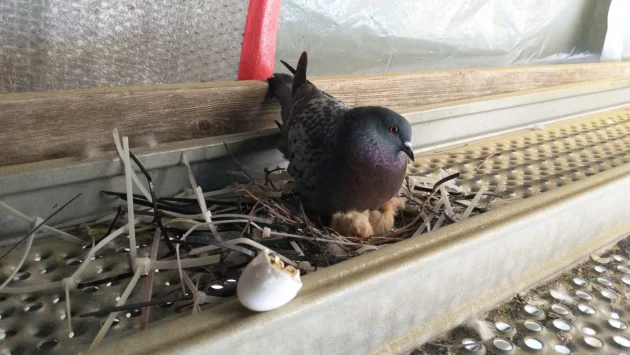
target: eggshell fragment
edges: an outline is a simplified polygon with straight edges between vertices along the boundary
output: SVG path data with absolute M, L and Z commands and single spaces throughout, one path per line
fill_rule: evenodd
M 262 312 L 272 310 L 280 307 L 292 300 L 297 294 L 302 285 L 300 277 L 300 271 L 289 265 L 285 266 L 278 256 L 268 249 L 259 253 L 245 268 L 239 279 L 237 286 L 237 297 L 240 303 L 245 307 L 253 311 Z

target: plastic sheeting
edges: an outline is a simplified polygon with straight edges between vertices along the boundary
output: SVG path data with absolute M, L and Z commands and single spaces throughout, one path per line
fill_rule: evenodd
M 630 23 L 628 20 L 628 14 L 630 14 L 630 1 L 626 0 L 612 0 L 608 16 L 608 28 L 605 39 L 604 46 L 602 50 L 601 61 L 615 61 L 630 60 Z
M 213 0 L 209 1 L 187 0 L 127 0 L 123 1 L 93 0 L 0 0 L 0 93 L 122 86 L 225 80 L 236 80 L 239 65 L 243 35 L 249 0 Z
M 386 72 L 452 68 L 586 62 L 598 62 L 606 33 L 606 22 L 610 0 L 305 0 L 283 0 L 278 31 L 276 58 L 295 64 L 302 50 L 309 52 L 309 75 L 329 75 Z M 276 65 L 276 70 L 286 71 L 280 65 Z

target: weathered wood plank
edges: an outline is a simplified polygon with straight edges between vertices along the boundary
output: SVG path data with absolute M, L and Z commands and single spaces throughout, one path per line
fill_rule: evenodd
M 147 137 L 152 136 L 158 142 L 168 142 L 273 127 L 273 119 L 279 119 L 279 111 L 275 99 L 268 97 L 266 84 L 262 81 L 164 85 L 141 87 L 104 88 L 51 92 L 0 95 L 0 166 L 56 158 L 82 155 L 88 146 L 94 149 L 113 150 L 111 130 L 116 127 L 122 134 L 130 136 L 132 146 L 147 145 Z M 353 105 L 383 105 L 403 112 L 418 106 L 475 97 L 580 82 L 630 76 L 630 63 L 613 63 L 448 70 L 392 74 L 310 78 L 321 88 Z

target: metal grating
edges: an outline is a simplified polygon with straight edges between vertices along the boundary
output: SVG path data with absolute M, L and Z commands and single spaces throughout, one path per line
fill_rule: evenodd
M 49 353 L 63 354 L 83 352 L 87 348 L 107 317 L 77 317 L 82 314 L 95 311 L 115 304 L 129 282 L 129 278 L 93 286 L 71 290 L 70 295 L 74 336 L 71 339 L 68 335 L 65 295 L 63 289 L 46 292 L 13 295 L 0 293 L 0 344 L 0 354 L 26 354 L 45 350 Z M 89 249 L 58 239 L 42 238 L 34 243 L 27 260 L 18 274 L 17 273 L 9 287 L 22 287 L 59 281 L 75 272 L 87 256 Z M 113 241 L 96 259 L 91 261 L 80 281 L 89 281 L 103 279 L 126 273 L 130 270 L 129 257 L 120 258 L 120 255 L 129 253 L 128 243 L 125 239 Z M 161 270 L 153 275 L 153 299 L 169 299 L 169 295 L 182 290 L 177 270 Z M 120 312 L 107 336 L 115 336 L 128 331 L 140 329 L 140 310 Z M 181 302 L 177 304 L 169 303 L 150 307 L 150 323 L 180 313 L 184 309 L 188 311 L 187 304 Z M 11 253 L 0 263 L 0 277 L 4 280 L 10 275 L 21 257 L 20 253 Z M 138 256 L 149 256 L 153 236 L 138 234 Z M 143 302 L 145 276 L 129 297 L 132 302 Z M 5 247 L 0 252 L 4 253 Z
M 501 136 L 436 152 L 430 152 L 420 155 L 409 169 L 412 173 L 422 176 L 437 176 L 441 169 L 449 173 L 459 172 L 462 176 L 455 182 L 466 192 L 478 191 L 482 184 L 486 184 L 507 198 L 526 198 L 570 183 L 623 164 L 630 162 L 630 158 L 627 154 L 630 150 L 630 108 L 625 108 L 538 127 L 534 129 Z
M 466 191 L 476 191 L 483 183 L 509 198 L 525 198 L 584 178 L 630 161 L 626 154 L 630 147 L 630 109 L 621 109 L 547 125 L 547 126 L 488 139 L 445 150 L 420 154 L 410 169 L 412 173 L 425 176 L 439 174 L 441 169 L 449 173 L 458 172 L 462 175 L 456 182 Z M 71 294 L 74 337 L 69 339 L 67 331 L 64 294 L 60 292 L 26 295 L 14 295 L 2 294 L 0 300 L 0 351 L 21 354 L 45 349 L 49 353 L 74 353 L 84 350 L 92 340 L 104 318 L 78 318 L 77 315 L 113 305 L 125 286 L 123 282 L 75 291 Z M 56 240 L 52 244 L 43 239 L 35 243 L 27 263 L 10 286 L 25 286 L 44 282 L 59 281 L 73 272 L 87 254 L 87 250 Z M 112 276 L 128 270 L 128 265 L 120 262 L 120 253 L 126 252 L 123 245 L 114 245 L 89 265 L 83 281 Z M 154 273 L 154 295 L 164 295 L 180 287 L 177 271 Z M 119 317 L 119 322 L 108 332 L 108 337 L 139 329 L 140 320 L 134 312 L 126 312 Z M 177 304 L 167 307 L 151 306 L 151 322 L 175 315 L 185 315 Z M 450 344 L 460 344 L 465 339 L 475 339 L 475 333 L 455 331 L 456 336 L 449 337 Z M 18 261 L 7 257 L 0 266 L 0 277 L 5 278 L 12 272 L 11 266 Z M 149 254 L 150 236 L 139 236 L 139 256 Z M 130 298 L 130 302 L 141 300 L 143 288 L 138 286 Z M 622 285 L 612 276 L 602 276 L 616 284 L 607 287 L 624 296 L 614 285 Z M 504 336 L 514 346 L 521 346 L 521 338 Z M 547 344 L 554 344 L 549 337 L 536 336 L 537 341 Z M 617 268 L 626 261 L 614 260 L 608 269 Z M 551 314 L 540 303 L 532 302 L 547 316 Z M 516 317 L 508 324 L 517 329 L 521 318 Z M 431 350 L 448 353 L 453 348 L 437 347 Z M 598 336 L 604 336 L 601 324 L 595 328 Z M 594 300 L 603 294 L 590 290 Z M 619 311 L 620 320 L 629 323 L 624 317 L 626 313 Z M 596 276 L 586 273 L 582 278 L 589 280 Z M 494 311 L 499 315 L 501 309 L 512 307 L 504 305 Z M 600 338 L 608 347 L 609 339 Z M 571 291 L 572 284 L 565 287 Z M 565 343 L 571 349 L 572 343 Z
M 552 281 L 541 284 L 490 311 L 484 319 L 478 319 L 477 323 L 459 327 L 415 350 L 412 354 L 515 354 L 519 353 L 576 354 L 597 352 L 604 353 L 630 353 L 629 316 L 623 307 L 630 299 L 630 236 L 612 249 L 567 271 Z M 530 130 L 493 138 L 440 152 L 428 152 L 411 167 L 411 171 L 422 176 L 438 175 L 441 169 L 450 173 L 459 172 L 461 176 L 456 183 L 466 191 L 476 191 L 483 183 L 508 198 L 526 198 L 630 162 L 630 109 L 626 108 L 556 123 Z M 486 325 L 486 332 L 492 332 L 493 338 L 482 340 L 478 324 Z
M 490 311 L 484 320 L 479 319 L 475 324 L 459 327 L 413 351 L 412 355 L 437 354 L 506 354 L 529 353 L 552 354 L 588 354 L 596 352 L 602 354 L 617 354 L 630 353 L 630 338 L 629 331 L 630 317 L 627 312 L 627 305 L 630 298 L 630 237 L 604 253 L 592 256 L 590 260 L 564 272 L 561 276 L 516 296 L 511 300 Z M 486 339 L 481 339 L 480 326 L 485 327 Z

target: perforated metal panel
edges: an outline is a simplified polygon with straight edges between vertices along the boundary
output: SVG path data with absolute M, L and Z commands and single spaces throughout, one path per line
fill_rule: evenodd
M 582 118 L 556 123 L 530 130 L 502 136 L 437 152 L 431 152 L 421 155 L 410 168 L 410 172 L 421 175 L 437 176 L 440 169 L 453 173 L 459 172 L 461 176 L 455 183 L 461 185 L 463 189 L 469 192 L 478 191 L 482 184 L 489 186 L 498 193 L 507 198 L 525 198 L 584 178 L 619 165 L 630 162 L 630 156 L 626 155 L 630 148 L 630 109 L 620 109 Z
M 482 341 L 478 332 L 474 326 L 456 328 L 441 338 L 434 340 L 417 350 L 412 354 L 511 354 L 522 353 L 561 354 L 615 354 L 630 353 L 629 316 L 627 312 L 627 305 L 630 298 L 630 283 L 629 238 L 604 254 L 564 272 L 560 277 L 517 296 L 512 300 L 493 309 L 484 321 L 487 330 L 494 332 L 495 337 Z
M 483 320 L 488 322 L 487 329 L 495 333 L 497 337 L 482 342 L 478 329 L 470 325 L 457 328 L 414 351 L 413 354 L 508 354 L 525 353 L 566 354 L 600 353 L 607 354 L 630 352 L 629 316 L 625 310 L 630 298 L 630 285 L 629 238 L 601 256 L 583 263 L 565 272 L 558 278 L 540 285 L 491 310 Z M 534 129 L 485 140 L 439 153 L 427 153 L 409 169 L 421 175 L 437 175 L 440 169 L 463 174 L 455 183 L 461 185 L 464 190 L 475 191 L 484 183 L 506 198 L 526 198 L 630 162 L 630 109 L 626 108 L 543 126 Z
M 70 339 L 67 324 L 66 297 L 62 288 L 52 291 L 29 294 L 0 294 L 0 345 L 0 354 L 31 354 L 46 349 L 48 353 L 65 354 L 76 353 L 85 351 L 104 322 L 105 317 L 78 317 L 79 315 L 115 305 L 117 298 L 121 296 L 130 279 L 107 282 L 101 285 L 72 290 L 70 294 L 73 330 L 75 335 Z M 84 261 L 90 249 L 57 239 L 46 238 L 36 241 L 24 265 L 9 287 L 22 287 L 59 281 L 72 275 Z M 112 277 L 128 272 L 130 268 L 127 254 L 129 250 L 127 238 L 112 243 L 89 264 L 80 281 L 93 281 Z M 153 275 L 153 296 L 167 300 L 172 291 L 182 291 L 177 271 L 161 270 Z M 107 336 L 115 336 L 123 332 L 140 329 L 140 313 L 138 309 L 119 313 Z M 170 315 L 177 314 L 187 302 L 150 307 L 150 321 L 154 322 Z M 12 273 L 21 256 L 20 252 L 9 254 L 0 265 L 0 277 L 3 281 Z M 152 237 L 145 234 L 139 236 L 138 256 L 149 256 L 151 247 Z M 143 301 L 146 277 L 142 277 L 130 297 L 130 302 L 135 303 Z
M 468 191 L 476 191 L 481 184 L 487 184 L 499 194 L 514 198 L 529 197 L 626 163 L 630 162 L 627 152 L 630 148 L 630 109 L 619 109 L 585 117 L 556 123 L 530 130 L 514 133 L 444 150 L 420 154 L 410 169 L 412 174 L 435 175 L 440 169 L 463 174 L 455 182 Z M 624 335 L 609 327 L 612 313 L 605 313 L 612 293 L 604 290 L 614 290 L 616 299 L 622 299 L 628 292 L 623 274 L 630 270 L 625 248 L 615 252 L 624 257 L 611 260 L 606 272 L 591 271 L 595 264 L 570 273 L 562 281 L 575 303 L 564 305 L 574 317 L 556 317 L 568 320 L 573 330 L 566 333 L 572 337 L 569 342 L 558 338 L 558 333 L 544 329 L 565 325 L 550 318 L 550 309 L 557 315 L 562 312 L 561 307 L 549 308 L 563 301 L 550 299 L 546 288 L 523 296 L 524 301 L 503 305 L 494 310 L 492 321 L 509 323 L 510 327 L 531 327 L 518 322 L 537 321 L 543 327 L 540 331 L 518 330 L 516 335 L 499 335 L 503 339 L 483 344 L 485 351 L 508 345 L 523 348 L 524 344 L 543 344 L 545 351 L 559 344 L 570 349 L 583 349 L 585 339 L 594 343 L 598 341 L 585 336 L 598 337 L 605 349 L 623 345 L 624 339 L 614 335 Z M 67 353 L 84 349 L 92 340 L 104 318 L 74 318 L 75 338 L 68 338 L 63 293 L 56 291 L 35 295 L 3 295 L 0 299 L 0 337 L 4 338 L 0 347 L 14 354 L 32 352 L 38 348 L 49 348 L 49 353 Z M 73 272 L 88 252 L 78 247 L 55 240 L 54 244 L 42 239 L 36 243 L 25 267 L 18 275 L 15 286 L 60 280 Z M 71 296 L 73 313 L 80 314 L 114 304 L 127 282 L 72 292 Z M 90 264 L 84 280 L 112 276 L 128 269 L 128 265 L 120 262 L 120 252 L 124 252 L 124 240 L 120 242 Z M 449 345 L 459 346 L 464 339 L 474 339 L 468 348 L 433 347 L 429 353 L 468 351 L 480 346 L 476 332 L 456 330 L 448 337 Z M 153 293 L 162 295 L 179 286 L 176 272 L 156 272 Z M 134 312 L 127 312 L 112 329 L 108 336 L 139 328 L 139 317 L 134 317 Z M 151 321 L 180 313 L 175 306 L 166 308 L 151 306 Z M 0 266 L 1 278 L 9 276 L 17 260 L 7 257 Z M 148 255 L 149 236 L 142 236 L 139 255 Z M 589 283 L 585 289 L 571 283 L 573 277 L 581 277 Z M 144 290 L 140 285 L 131 296 L 130 303 L 138 300 Z M 614 310 L 624 323 L 630 323 L 625 310 Z M 579 289 L 592 295 L 591 301 L 576 294 Z M 584 333 L 583 327 L 594 329 L 595 334 Z M 590 309 L 585 306 L 592 307 L 597 314 L 589 315 Z M 513 316 L 501 318 L 507 312 Z

